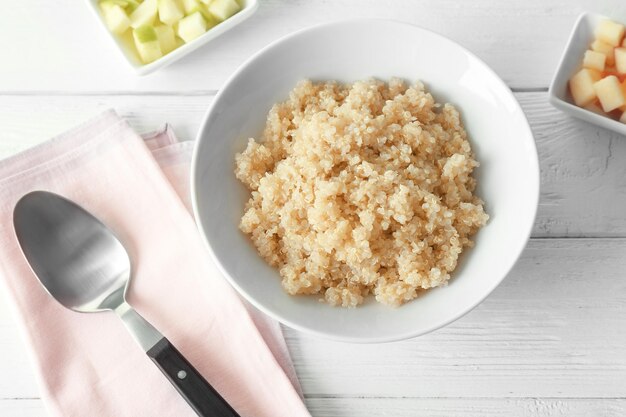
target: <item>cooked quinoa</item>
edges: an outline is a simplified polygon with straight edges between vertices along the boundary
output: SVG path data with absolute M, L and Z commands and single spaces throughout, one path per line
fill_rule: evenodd
M 274 105 L 268 115 L 262 141 L 249 139 L 246 149 L 236 156 L 236 175 L 251 191 L 240 225 L 266 261 L 279 269 L 284 289 L 290 294 L 320 294 L 331 305 L 355 307 L 372 293 L 380 303 L 397 306 L 416 298 L 421 290 L 446 285 L 462 251 L 474 243 L 469 239 L 488 219 L 481 200 L 473 194 L 476 184 L 471 172 L 478 166 L 456 108 L 450 104 L 438 105 L 420 82 L 409 86 L 397 78 L 387 83 L 372 79 L 344 85 L 333 82 L 315 83 L 305 80 L 298 84 L 285 102 Z

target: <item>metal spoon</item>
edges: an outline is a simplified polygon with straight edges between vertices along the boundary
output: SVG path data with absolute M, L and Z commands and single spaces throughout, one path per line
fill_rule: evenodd
M 94 312 L 113 311 L 120 317 L 129 331 L 147 354 L 199 416 L 226 417 L 240 417 L 232 408 L 194 368 L 168 340 L 129 305 L 125 298 L 131 275 L 131 264 L 128 254 L 120 242 L 106 226 L 80 206 L 58 195 L 43 191 L 35 191 L 23 196 L 16 205 L 13 218 L 17 238 L 26 258 L 40 281 L 48 292 L 65 307 L 78 312 Z

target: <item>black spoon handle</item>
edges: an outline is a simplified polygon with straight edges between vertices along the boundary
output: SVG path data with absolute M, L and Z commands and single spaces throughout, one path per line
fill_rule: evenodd
M 172 344 L 164 337 L 146 352 L 147 354 L 172 384 L 199 416 L 206 417 L 241 417 L 233 409 L 220 395 L 196 370 Z

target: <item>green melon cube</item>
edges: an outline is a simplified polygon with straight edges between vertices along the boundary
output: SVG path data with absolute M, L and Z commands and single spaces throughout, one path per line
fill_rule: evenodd
M 126 13 L 123 8 L 119 5 L 109 1 L 105 1 L 100 3 L 100 8 L 102 12 L 103 18 L 106 24 L 110 31 L 116 34 L 121 34 L 125 32 L 130 25 L 130 21 Z
M 163 55 L 157 33 L 154 27 L 148 25 L 144 25 L 133 30 L 133 36 L 135 41 L 135 45 L 141 59 L 145 63 L 149 63 L 159 58 Z
M 173 25 L 179 21 L 180 19 L 184 17 L 184 13 L 176 0 L 158 0 L 158 8 L 159 20 L 164 23 L 169 25 Z
M 110 2 L 118 5 L 125 9 L 126 9 L 127 12 L 131 12 L 135 10 L 138 6 L 140 2 L 133 0 L 104 0 L 100 3 Z
M 147 25 L 152 25 L 157 15 L 158 10 L 157 5 L 157 0 L 146 0 L 138 6 L 130 15 L 131 27 L 136 28 Z
M 138 27 L 134 31 L 134 35 L 136 40 L 141 43 L 146 43 L 156 41 L 158 41 L 157 33 L 154 27 L 147 25 Z
M 209 12 L 206 6 L 202 4 L 198 4 L 191 12 L 190 14 L 197 12 L 200 12 L 204 18 L 206 23 L 207 30 L 221 22 L 215 16 Z
M 138 1 L 132 0 L 118 0 L 120 1 L 124 1 L 128 4 L 127 5 L 125 8 L 129 11 L 132 12 L 138 7 L 140 3 Z
M 202 15 L 199 11 L 193 13 L 179 21 L 178 26 L 177 35 L 187 43 L 195 39 L 205 33 L 207 29 L 207 23 Z
M 196 7 L 200 4 L 198 0 L 181 0 L 182 6 L 184 11 L 186 15 L 189 15 L 193 13 Z
M 241 10 L 241 8 L 238 3 L 234 0 L 213 0 L 208 6 L 209 12 L 222 21 L 227 19 Z
M 154 28 L 156 32 L 160 45 L 162 53 L 166 54 L 174 50 L 177 46 L 174 30 L 171 26 L 163 25 L 159 25 Z

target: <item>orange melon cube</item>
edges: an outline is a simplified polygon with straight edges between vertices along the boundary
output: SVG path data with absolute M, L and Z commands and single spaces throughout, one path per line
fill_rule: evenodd
M 615 65 L 618 73 L 622 74 L 626 74 L 626 48 L 621 47 L 619 48 L 615 48 L 614 52 L 615 56 Z
M 582 69 L 571 78 L 569 82 L 570 91 L 576 105 L 583 107 L 589 104 L 595 100 L 597 96 L 593 85 L 601 78 L 600 73 L 594 70 L 586 69 Z
M 593 88 L 597 96 L 604 111 L 607 113 L 620 107 L 626 104 L 626 99 L 623 94 L 621 84 L 616 76 L 608 76 L 594 83 Z
M 605 20 L 595 29 L 595 37 L 599 40 L 613 46 L 617 46 L 621 44 L 626 28 L 621 24 L 609 20 Z
M 620 85 L 622 92 L 622 93 L 626 99 L 626 78 Z M 622 105 L 624 106 L 619 107 L 619 110 L 623 112 L 626 112 L 626 104 Z
M 584 53 L 583 67 L 600 71 L 603 71 L 605 68 L 606 59 L 606 55 L 602 53 L 591 50 L 589 50 Z
M 614 64 L 614 57 L 613 46 L 607 43 L 603 42 L 599 40 L 595 40 L 591 45 L 591 50 L 602 53 L 606 56 L 606 65 L 611 66 Z
M 600 106 L 596 101 L 593 102 L 583 107 L 587 110 L 600 115 L 604 116 L 606 115 Z

